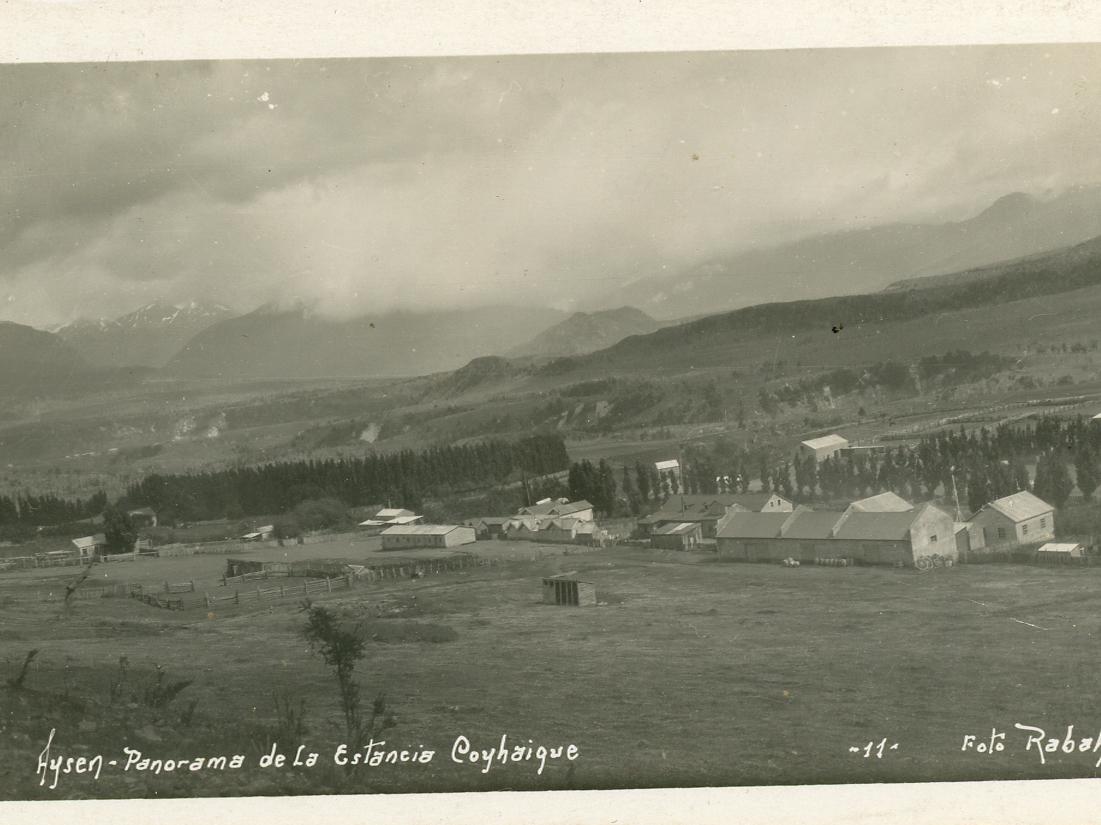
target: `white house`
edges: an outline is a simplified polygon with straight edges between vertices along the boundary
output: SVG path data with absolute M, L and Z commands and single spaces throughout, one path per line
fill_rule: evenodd
M 799 452 L 804 456 L 812 456 L 818 462 L 823 461 L 849 446 L 849 441 L 838 434 L 832 434 L 802 441 L 799 446 Z

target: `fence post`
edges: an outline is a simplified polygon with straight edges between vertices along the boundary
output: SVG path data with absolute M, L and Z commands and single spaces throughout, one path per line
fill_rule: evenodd
M 260 586 L 258 585 L 256 589 L 257 596 L 258 602 L 262 601 L 262 594 Z
M 327 576 L 325 580 L 327 586 L 327 590 L 330 594 L 332 591 L 332 586 L 331 579 Z
M 280 596 L 281 598 L 286 595 L 285 594 L 285 586 L 281 584 L 280 587 Z
M 195 592 L 195 585 L 194 580 L 190 580 L 190 585 L 191 589 L 190 592 Z
M 239 590 L 235 590 L 234 601 L 236 605 L 240 605 L 240 592 Z
M 168 582 L 164 580 L 164 591 L 165 593 L 169 593 L 170 591 Z
M 308 597 L 308 579 L 303 582 L 303 590 L 304 596 Z

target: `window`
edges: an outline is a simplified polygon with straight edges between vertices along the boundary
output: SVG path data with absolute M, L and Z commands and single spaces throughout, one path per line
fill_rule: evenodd
M 1022 527 L 1022 535 L 1026 535 L 1028 534 L 1029 526 L 1028 524 L 1023 524 Z
M 1047 528 L 1046 527 L 1046 517 L 1040 519 L 1039 525 L 1041 529 Z
M 1006 532 L 1004 527 L 998 527 L 997 530 L 997 534 L 999 539 L 1004 540 L 1006 537 Z
M 937 542 L 938 538 L 936 534 L 933 534 L 929 536 L 929 543 L 933 543 Z

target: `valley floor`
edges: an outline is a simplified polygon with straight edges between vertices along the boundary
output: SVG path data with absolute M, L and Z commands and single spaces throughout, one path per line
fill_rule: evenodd
M 397 725 L 380 736 L 390 748 L 437 751 L 431 763 L 370 766 L 349 777 L 331 758 L 343 735 L 334 679 L 300 634 L 304 619 L 295 601 L 222 613 L 164 611 L 124 598 L 79 601 L 69 611 L 37 597 L 42 581 L 10 575 L 0 580 L 0 658 L 6 679 L 14 678 L 29 650 L 38 650 L 21 690 L 2 688 L 5 754 L 0 773 L 0 796 L 8 799 L 737 785 L 1088 777 L 1101 775 L 1094 752 L 1038 754 L 1015 723 L 1044 729 L 1049 737 L 1097 737 L 1101 722 L 1096 693 L 1101 667 L 1092 653 L 1101 637 L 1101 569 L 982 565 L 927 572 L 721 563 L 709 555 L 617 548 L 561 554 L 564 549 L 486 541 L 475 551 L 503 557 L 495 566 L 411 580 L 381 582 L 325 596 L 320 602 L 367 629 L 368 653 L 356 672 L 367 700 L 384 691 Z M 508 743 L 578 747 L 578 759 L 551 761 L 540 775 L 533 761 L 482 768 L 452 761 L 451 748 L 460 735 L 480 749 Z M 127 745 L 152 758 L 243 753 L 247 764 L 237 771 L 141 773 L 121 770 Z M 35 763 L 53 728 L 53 754 L 106 754 L 120 762 L 99 776 L 62 775 L 55 790 L 39 783 Z M 596 586 L 599 606 L 569 609 L 540 603 L 540 577 L 572 569 Z M 147 574 L 152 582 L 164 578 L 212 575 L 225 559 L 193 556 Z M 321 755 L 317 767 L 260 768 L 257 761 L 274 743 L 291 758 L 300 744 Z M 1004 751 L 988 755 L 962 749 L 966 734 L 984 742 L 994 728 L 1007 734 Z M 305 703 L 305 730 L 296 731 L 276 705 Z M 157 705 L 159 684 L 190 680 L 177 696 Z M 382 554 L 365 549 L 347 554 L 353 563 Z

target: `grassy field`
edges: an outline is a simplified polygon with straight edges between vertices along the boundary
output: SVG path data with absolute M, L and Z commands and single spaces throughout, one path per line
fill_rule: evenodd
M 718 563 L 710 555 L 617 549 L 561 554 L 564 549 L 490 542 L 475 547 L 503 558 L 496 566 L 419 579 L 365 585 L 322 600 L 346 620 L 363 622 L 370 642 L 359 675 L 367 699 L 384 690 L 397 724 L 383 736 L 393 747 L 437 750 L 428 765 L 381 765 L 348 777 L 331 765 L 332 748 L 343 738 L 333 678 L 300 636 L 303 616 L 292 602 L 219 614 L 162 611 L 127 599 L 80 601 L 68 610 L 27 597 L 42 583 L 22 574 L 5 576 L 0 585 L 0 661 L 9 679 L 32 648 L 39 651 L 22 690 L 1 689 L 6 759 L 0 769 L 0 794 L 3 798 L 632 787 L 1086 777 L 1098 775 L 1094 753 L 1048 754 L 1044 765 L 1014 723 L 1038 726 L 1061 738 L 1071 723 L 1078 737 L 1096 737 L 1101 721 L 1094 699 L 1101 666 L 1092 654 L 1101 632 L 1101 569 L 989 565 L 917 572 Z M 56 791 L 38 787 L 34 761 L 54 727 L 54 752 L 119 754 L 126 743 L 152 757 L 246 752 L 249 764 L 238 772 L 148 775 L 105 768 L 101 777 L 63 776 Z M 578 746 L 577 762 L 550 764 L 540 776 L 531 762 L 496 766 L 488 772 L 450 760 L 451 743 L 461 734 L 483 749 L 507 735 L 512 742 Z M 571 569 L 596 584 L 600 606 L 568 609 L 540 604 L 540 576 Z M 133 564 L 152 580 L 215 577 L 224 558 L 193 557 Z M 292 755 L 300 743 L 322 755 L 318 767 L 279 770 L 252 767 L 274 740 Z M 291 741 L 281 733 L 274 695 L 306 706 L 306 731 Z M 158 708 L 141 699 L 160 668 L 171 680 L 192 680 L 175 699 Z M 988 736 L 992 727 L 1008 733 L 1006 751 L 989 756 L 961 750 L 964 734 Z M 134 698 L 115 697 L 120 658 L 125 656 Z M 886 739 L 883 758 L 849 751 Z M 363 547 L 354 558 L 390 556 Z

